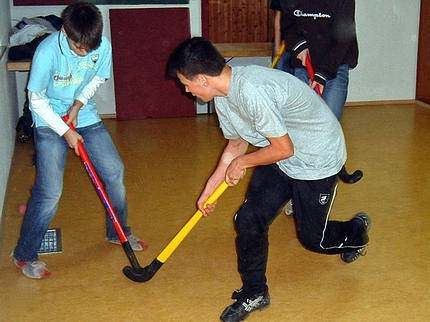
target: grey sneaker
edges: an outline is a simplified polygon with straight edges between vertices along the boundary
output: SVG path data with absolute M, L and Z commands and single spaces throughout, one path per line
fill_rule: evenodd
M 127 238 L 130 244 L 130 245 L 134 251 L 143 251 L 147 249 L 148 248 L 148 244 L 137 237 L 133 235 L 128 235 Z M 119 241 L 118 239 L 114 240 L 108 239 L 109 242 L 114 244 L 121 245 L 120 239 Z
M 358 259 L 360 256 L 364 256 L 366 253 L 366 247 L 363 247 L 356 250 L 349 252 L 342 253 L 340 256 L 343 261 L 347 263 L 351 263 Z M 356 214 L 353 220 L 359 221 L 363 226 L 366 233 L 370 230 L 371 225 L 371 221 L 369 216 L 368 214 L 364 212 L 359 212 L 361 213 Z
M 26 262 L 21 262 L 14 258 L 13 257 L 13 261 L 16 267 L 18 267 L 23 273 L 26 276 L 33 279 L 43 279 L 47 278 L 52 274 L 46 269 L 46 265 L 45 263 L 40 261 Z
M 236 301 L 225 309 L 220 317 L 221 320 L 225 322 L 230 322 L 241 321 L 246 319 L 250 313 L 256 310 L 261 310 L 265 308 L 270 305 L 270 297 L 268 291 L 268 287 L 262 292 L 253 294 L 253 295 L 248 294 L 241 289 L 233 292 L 232 299 L 235 299 Z
M 289 216 L 293 215 L 294 212 L 293 207 L 293 202 L 291 198 L 287 203 L 285 207 L 285 213 L 288 217 Z

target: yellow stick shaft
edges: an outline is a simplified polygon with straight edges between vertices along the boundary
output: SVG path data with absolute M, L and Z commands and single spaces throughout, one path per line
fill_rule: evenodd
M 274 68 L 282 55 L 285 49 L 285 43 L 282 43 L 281 48 L 280 46 L 279 52 L 275 57 L 272 63 L 271 68 Z
M 197 223 L 201 218 L 203 214 L 199 209 L 195 213 L 183 227 L 170 242 L 159 255 L 156 259 L 162 263 L 163 263 L 167 260 L 183 240 Z M 205 203 L 205 205 L 214 203 L 228 187 L 227 183 L 224 180 L 221 184 L 208 199 Z

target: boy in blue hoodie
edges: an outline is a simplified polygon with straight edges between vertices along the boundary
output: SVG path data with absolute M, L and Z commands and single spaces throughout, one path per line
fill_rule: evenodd
M 139 251 L 147 248 L 147 244 L 131 234 L 131 230 L 127 225 L 127 203 L 124 182 L 124 166 L 110 136 L 99 117 L 95 102 L 91 99 L 100 85 L 110 77 L 111 67 L 111 46 L 108 40 L 102 35 L 103 23 L 101 14 L 97 7 L 92 4 L 84 2 L 77 2 L 65 8 L 62 14 L 63 26 L 60 31 L 52 34 L 39 45 L 33 58 L 29 82 L 27 87 L 32 115 L 35 123 L 34 136 L 36 155 L 37 175 L 21 228 L 21 234 L 13 254 L 15 264 L 29 278 L 41 279 L 51 276 L 44 263 L 38 260 L 38 251 L 44 236 L 56 212 L 62 191 L 63 175 L 68 149 L 72 148 L 78 156 L 78 142 L 82 141 L 96 171 L 102 182 L 120 223 L 133 249 Z M 106 239 L 112 243 L 120 244 L 116 231 L 108 215 L 106 213 Z M 66 124 L 61 117 L 66 115 L 70 116 Z M 70 122 L 76 127 L 76 131 L 69 128 Z

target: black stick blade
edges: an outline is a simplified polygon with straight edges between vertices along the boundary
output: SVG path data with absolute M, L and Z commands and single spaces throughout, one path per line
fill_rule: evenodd
M 345 168 L 345 166 L 343 166 L 339 174 L 339 177 L 343 182 L 351 184 L 358 182 L 363 176 L 363 172 L 361 170 L 357 170 L 352 173 L 353 174 L 348 174 Z
M 123 268 L 123 272 L 125 276 L 133 281 L 138 282 L 145 282 L 151 279 L 160 268 L 160 267 L 164 264 L 156 259 L 154 259 L 151 263 L 151 264 L 143 268 L 137 269 L 132 268 L 134 267 L 128 266 L 127 266 Z

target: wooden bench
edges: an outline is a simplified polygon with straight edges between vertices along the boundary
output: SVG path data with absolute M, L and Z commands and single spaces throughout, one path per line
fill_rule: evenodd
M 257 43 L 218 43 L 214 44 L 214 45 L 224 57 L 257 57 L 272 56 L 272 43 L 266 42 L 259 42 Z M 31 66 L 31 61 L 7 61 L 7 71 L 29 71 Z
M 215 43 L 214 45 L 218 50 L 224 57 L 263 57 L 272 55 L 272 42 L 257 42 L 255 43 Z
M 8 61 L 6 65 L 8 71 L 28 71 L 30 70 L 31 62 L 32 61 Z

